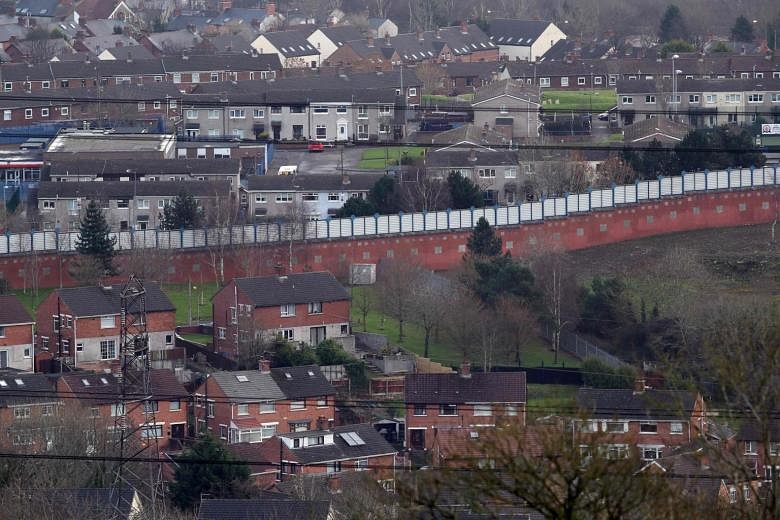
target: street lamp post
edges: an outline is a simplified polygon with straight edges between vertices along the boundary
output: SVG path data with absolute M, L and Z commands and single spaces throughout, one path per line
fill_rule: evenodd
M 672 67 L 673 71 L 672 80 L 672 89 L 673 89 L 671 102 L 673 106 L 674 115 L 673 117 L 676 121 L 677 103 L 676 105 L 677 87 L 677 70 L 675 66 L 675 60 L 680 58 L 678 54 L 674 54 L 672 57 Z

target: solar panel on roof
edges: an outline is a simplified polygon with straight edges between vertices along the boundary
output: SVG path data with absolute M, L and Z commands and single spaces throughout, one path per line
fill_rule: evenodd
M 7 387 L 7 382 L 4 380 L 0 380 L 0 387 Z
M 82 382 L 84 386 L 90 386 L 90 382 L 86 379 L 82 379 Z
M 248 377 L 244 375 L 237 375 L 236 377 L 239 382 L 248 382 Z
M 362 439 L 357 433 L 353 432 L 347 432 L 339 434 L 340 436 L 348 445 L 352 447 L 354 446 L 365 445 L 365 443 Z
M 21 379 L 14 379 L 15 383 L 19 386 L 23 386 L 24 384 L 23 380 Z

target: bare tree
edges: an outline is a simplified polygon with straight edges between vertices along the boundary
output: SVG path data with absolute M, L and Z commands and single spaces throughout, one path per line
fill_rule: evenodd
M 377 288 L 379 300 L 383 301 L 389 314 L 398 321 L 398 341 L 402 341 L 404 337 L 404 324 L 411 318 L 414 299 L 414 286 L 418 283 L 420 275 L 420 268 L 407 259 L 386 259 L 381 262 L 378 267 Z
M 214 278 L 219 285 L 224 285 L 225 259 L 227 255 L 237 245 L 233 239 L 233 226 L 239 222 L 240 209 L 235 198 L 232 194 L 225 198 L 219 198 L 215 192 L 215 201 L 205 212 L 207 227 L 204 231 L 207 242 L 207 247 L 210 257 L 210 264 L 213 268 Z
M 423 331 L 424 337 L 424 357 L 429 358 L 429 348 L 433 333 L 444 321 L 448 308 L 448 299 L 454 282 L 430 272 L 421 271 L 411 290 L 412 305 L 411 310 L 412 319 L 419 324 Z
M 440 178 L 433 176 L 427 168 L 411 166 L 406 171 L 400 181 L 400 190 L 404 205 L 408 211 L 415 212 L 424 211 L 436 211 L 446 207 L 449 193 L 447 183 Z
M 375 15 L 380 18 L 387 18 L 391 9 L 392 9 L 394 0 L 372 0 L 372 7 L 373 5 Z M 376 35 L 379 37 L 383 37 L 383 35 Z
M 522 366 L 522 358 L 523 348 L 533 339 L 537 337 L 538 327 L 538 321 L 527 303 L 511 298 L 502 297 L 496 304 L 496 311 L 498 318 L 500 339 L 498 344 L 503 345 L 508 354 L 512 356 L 518 366 Z
M 282 236 L 279 238 L 285 240 L 288 244 L 288 268 L 289 272 L 293 272 L 293 267 L 296 260 L 294 253 L 294 244 L 308 236 L 307 231 L 312 225 L 312 209 L 310 205 L 304 202 L 294 198 L 292 202 L 288 203 L 285 209 L 282 219 Z
M 358 311 L 361 317 L 361 321 L 364 332 L 367 332 L 367 318 L 373 306 L 373 288 L 369 286 L 362 286 L 358 292 L 357 297 L 352 300 L 352 304 Z
M 440 64 L 430 62 L 423 62 L 415 68 L 415 73 L 423 86 L 423 93 L 428 94 L 432 94 L 438 89 L 445 87 L 444 82 L 446 76 Z

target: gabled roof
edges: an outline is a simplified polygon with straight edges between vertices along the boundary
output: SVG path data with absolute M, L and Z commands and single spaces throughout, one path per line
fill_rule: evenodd
M 149 52 L 146 48 L 141 45 L 126 45 L 121 47 L 109 48 L 104 49 L 101 53 L 106 52 L 110 53 L 116 61 L 139 60 L 150 60 L 154 58 L 153 54 Z
M 627 143 L 648 142 L 657 139 L 662 142 L 679 142 L 692 130 L 691 126 L 685 123 L 671 120 L 663 115 L 659 117 L 653 117 L 649 119 L 640 119 L 630 125 L 624 127 L 624 141 Z
M 429 374 L 425 373 L 407 374 L 405 380 L 405 402 L 423 404 L 507 403 L 523 403 L 527 401 L 526 377 L 525 372 L 513 372 L 481 373 L 477 372 L 468 377 L 464 377 L 459 374 Z
M 316 302 L 326 302 L 348 300 L 349 296 L 346 290 L 330 272 L 305 272 L 290 274 L 286 276 L 272 276 L 249 278 L 238 278 L 234 280 L 239 289 L 249 297 L 255 307 L 265 307 L 278 306 L 284 304 L 302 304 Z
M 530 91 L 523 83 L 510 79 L 504 79 L 484 86 L 478 89 L 475 94 L 472 105 L 476 105 L 491 99 L 506 95 L 523 100 L 527 101 L 532 104 L 539 105 L 539 95 L 535 92 Z
M 306 39 L 306 35 L 300 31 L 292 30 L 290 31 L 285 31 L 265 33 L 262 36 L 277 49 L 277 51 L 286 57 L 294 57 L 318 55 L 319 51 Z
M 247 191 L 290 191 L 309 192 L 336 191 L 369 191 L 386 174 L 372 174 L 358 174 L 342 176 L 337 174 L 285 175 L 273 175 L 249 176 L 247 182 Z
M 467 124 L 434 135 L 431 139 L 431 143 L 437 145 L 441 145 L 443 149 L 450 148 L 464 147 L 468 148 L 473 147 L 481 147 L 485 148 L 507 146 L 511 144 L 505 135 L 490 129 L 486 129 L 468 122 Z
M 32 324 L 34 320 L 17 296 L 10 294 L 5 295 L 0 295 L 0 326 L 5 326 L 19 324 Z
M 139 505 L 137 499 L 136 492 L 131 486 L 123 486 L 121 491 L 114 488 L 92 488 L 62 489 L 50 488 L 22 492 L 30 495 L 30 499 L 42 504 L 46 513 L 46 518 L 50 520 L 69 520 L 75 517 L 80 518 L 99 518 L 111 520 L 130 520 L 136 517 L 141 512 L 134 509 L 134 505 Z
M 212 25 L 233 25 L 245 23 L 249 25 L 253 22 L 262 22 L 267 16 L 267 12 L 265 8 L 244 8 L 232 7 L 209 19 L 208 23 Z
M 169 31 L 158 33 L 147 34 L 146 38 L 159 50 L 163 52 L 171 51 L 172 52 L 181 52 L 182 49 L 188 49 L 193 47 L 201 41 L 202 37 L 196 33 L 193 33 L 187 29 L 183 29 L 175 31 Z
M 495 19 L 490 21 L 489 28 L 490 37 L 493 42 L 499 45 L 524 46 L 531 46 L 547 28 L 552 22 L 537 20 L 503 19 Z
M 209 386 L 214 383 L 218 384 L 228 400 L 241 403 L 248 402 L 273 401 L 285 399 L 285 394 L 269 373 L 263 373 L 257 370 L 248 370 L 246 371 L 226 372 L 220 371 L 212 373 L 209 377 L 213 383 L 209 382 Z
M 121 384 L 117 374 L 109 374 L 89 372 L 71 372 L 64 373 L 60 376 L 74 394 L 77 399 L 82 400 L 88 405 L 104 404 L 117 402 L 121 392 Z M 168 369 L 152 369 L 150 373 L 152 392 L 152 397 L 161 400 L 173 400 L 188 397 L 188 392 L 176 378 L 174 373 Z M 140 387 L 130 384 L 130 396 L 144 398 Z
M 323 27 L 318 29 L 322 34 L 338 47 L 340 47 L 347 42 L 361 39 L 363 36 L 362 31 L 357 27 L 349 25 L 343 25 L 339 26 Z
M 281 64 L 277 54 L 260 54 L 254 55 L 242 53 L 237 50 L 231 53 L 207 55 L 195 55 L 163 57 L 161 61 L 165 72 L 206 71 L 236 71 L 281 70 Z
M 611 51 L 612 47 L 610 43 L 606 41 L 598 42 L 578 42 L 574 40 L 562 39 L 557 42 L 543 54 L 539 61 L 552 61 L 563 60 L 570 55 L 575 55 L 580 59 L 600 59 L 606 56 Z
M 119 5 L 121 0 L 81 0 L 76 6 L 76 11 L 82 16 L 88 17 L 92 19 L 107 19 Z
M 297 399 L 330 395 L 334 395 L 336 392 L 334 388 L 325 377 L 317 365 L 306 365 L 302 366 L 271 368 L 271 375 L 278 386 L 288 399 Z
M 329 518 L 330 504 L 326 501 L 309 501 L 294 499 L 264 499 L 202 499 L 200 505 L 197 520 L 278 520 L 284 518 L 300 520 L 325 520 Z
M 181 182 L 176 181 L 134 182 L 123 181 L 81 182 L 43 182 L 39 183 L 38 199 L 75 198 L 104 200 L 117 199 L 131 199 L 137 197 L 174 197 L 180 194 L 189 194 L 196 198 L 213 197 L 226 197 L 231 191 L 231 184 L 226 180 L 216 181 Z
M 397 450 L 390 445 L 381 434 L 376 431 L 372 424 L 355 424 L 336 427 L 326 432 L 334 435 L 334 444 L 293 449 L 288 450 L 289 456 L 304 465 L 322 463 L 330 461 L 371 457 L 396 454 Z M 305 437 L 315 435 L 320 432 L 309 431 L 292 434 L 280 434 L 279 437 Z M 357 434 L 356 438 L 349 434 Z M 352 438 L 362 442 L 355 442 Z M 350 439 L 349 443 L 346 439 Z
M 460 77 L 478 77 L 487 80 L 491 80 L 494 74 L 498 73 L 502 69 L 503 64 L 496 62 L 451 62 L 440 65 L 442 72 L 449 77 L 453 78 Z
M 209 44 L 215 48 L 218 53 L 232 52 L 251 53 L 253 49 L 249 41 L 241 35 L 220 34 L 212 37 L 207 37 L 206 40 Z
M 87 317 L 107 315 L 116 315 L 120 313 L 120 299 L 122 288 L 121 284 L 113 286 L 101 287 L 94 286 L 67 288 L 58 289 L 56 292 L 75 317 Z M 175 307 L 169 298 L 163 293 L 158 284 L 149 282 L 144 284 L 146 292 L 145 307 L 147 312 L 170 312 L 175 311 Z
M 461 150 L 455 149 L 430 151 L 426 156 L 426 165 L 430 167 L 454 167 L 467 168 L 479 166 L 517 166 L 519 163 L 518 153 L 514 151 L 480 149 L 474 148 L 471 150 Z
M 771 442 L 780 442 L 780 420 L 773 420 L 763 427 L 757 422 L 751 420 L 743 423 L 736 437 L 739 441 L 749 440 L 762 442 L 766 440 L 765 436 L 768 436 Z
M 469 54 L 498 48 L 482 30 L 477 25 L 471 24 L 466 27 L 465 32 L 458 26 L 440 28 L 436 31 L 427 31 L 420 34 L 414 33 L 400 34 L 389 39 L 390 45 L 396 49 L 400 57 L 407 61 L 423 61 L 432 60 L 437 57 L 444 47 L 446 45 L 455 56 L 464 56 Z
M 677 82 L 677 93 L 722 92 L 763 92 L 780 90 L 780 78 L 766 78 L 762 80 L 750 79 L 691 79 L 679 78 Z M 625 94 L 655 94 L 659 92 L 669 93 L 673 91 L 671 80 L 659 80 L 630 80 L 618 81 L 617 90 L 618 95 Z
M 52 379 L 45 374 L 14 371 L 7 369 L 0 369 L 0 408 L 15 405 L 31 404 L 43 402 L 54 402 L 59 400 L 54 388 Z
M 690 419 L 696 400 L 696 395 L 686 391 L 662 390 L 649 389 L 642 392 L 636 392 L 631 389 L 609 389 L 579 388 L 577 396 L 577 401 L 580 408 L 592 418 L 612 418 L 642 420 L 686 420 Z
M 63 8 L 60 4 L 59 0 L 16 0 L 15 5 L 17 15 L 21 15 L 35 17 L 53 17 L 63 12 Z

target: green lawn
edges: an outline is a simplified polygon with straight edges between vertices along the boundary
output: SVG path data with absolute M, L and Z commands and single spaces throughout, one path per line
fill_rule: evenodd
M 408 322 L 404 323 L 404 337 L 403 341 L 398 341 L 398 322 L 387 315 L 383 321 L 383 316 L 377 309 L 372 309 L 367 318 L 367 328 L 368 332 L 386 335 L 391 344 L 400 346 L 419 355 L 424 355 L 424 333 L 418 325 Z M 554 364 L 554 355 L 541 340 L 535 339 L 526 345 L 521 355 L 522 364 L 527 367 L 552 366 L 579 367 L 579 360 L 563 352 L 559 353 L 559 364 Z M 461 354 L 454 348 L 448 345 L 443 337 L 438 341 L 432 341 L 429 348 L 429 356 L 433 361 L 452 366 L 458 366 L 462 360 Z M 363 331 L 362 318 L 354 302 L 358 300 L 359 292 L 366 289 L 361 287 L 354 287 L 353 292 L 353 304 L 351 308 L 351 318 L 354 331 Z M 514 359 L 495 359 L 495 364 L 514 364 Z
M 383 170 L 390 166 L 397 165 L 404 154 L 415 159 L 421 157 L 425 152 L 425 147 L 401 147 L 389 146 L 385 147 L 369 148 L 363 151 L 358 167 L 361 169 L 372 169 Z
M 208 335 L 193 333 L 186 333 L 180 335 L 187 340 L 206 345 L 212 342 L 212 336 Z
M 596 113 L 605 111 L 616 106 L 617 102 L 615 90 L 607 90 L 583 91 L 545 91 L 542 97 L 544 110 L 566 111 L 576 110 L 591 111 Z
M 28 311 L 34 318 L 38 305 L 55 289 L 49 288 L 42 289 L 39 289 L 37 296 L 30 289 L 26 293 L 21 290 L 10 291 L 15 295 L 16 295 Z
M 192 319 L 194 324 L 198 321 L 205 322 L 211 321 L 212 315 L 211 297 L 216 293 L 218 286 L 216 283 L 205 283 L 201 286 L 200 284 L 193 284 L 192 289 Z M 189 296 L 187 284 L 175 285 L 177 284 L 167 284 L 162 288 L 176 308 L 176 321 L 178 325 L 187 325 L 189 308 Z
M 578 388 L 578 386 L 568 385 L 527 384 L 528 402 L 528 413 L 530 418 L 541 417 L 553 414 L 562 414 L 571 413 L 575 406 L 575 399 Z
M 422 95 L 423 102 L 434 103 L 443 103 L 455 101 L 456 102 L 472 101 L 474 97 L 474 93 L 466 93 L 454 97 L 450 96 L 442 95 L 426 94 Z

